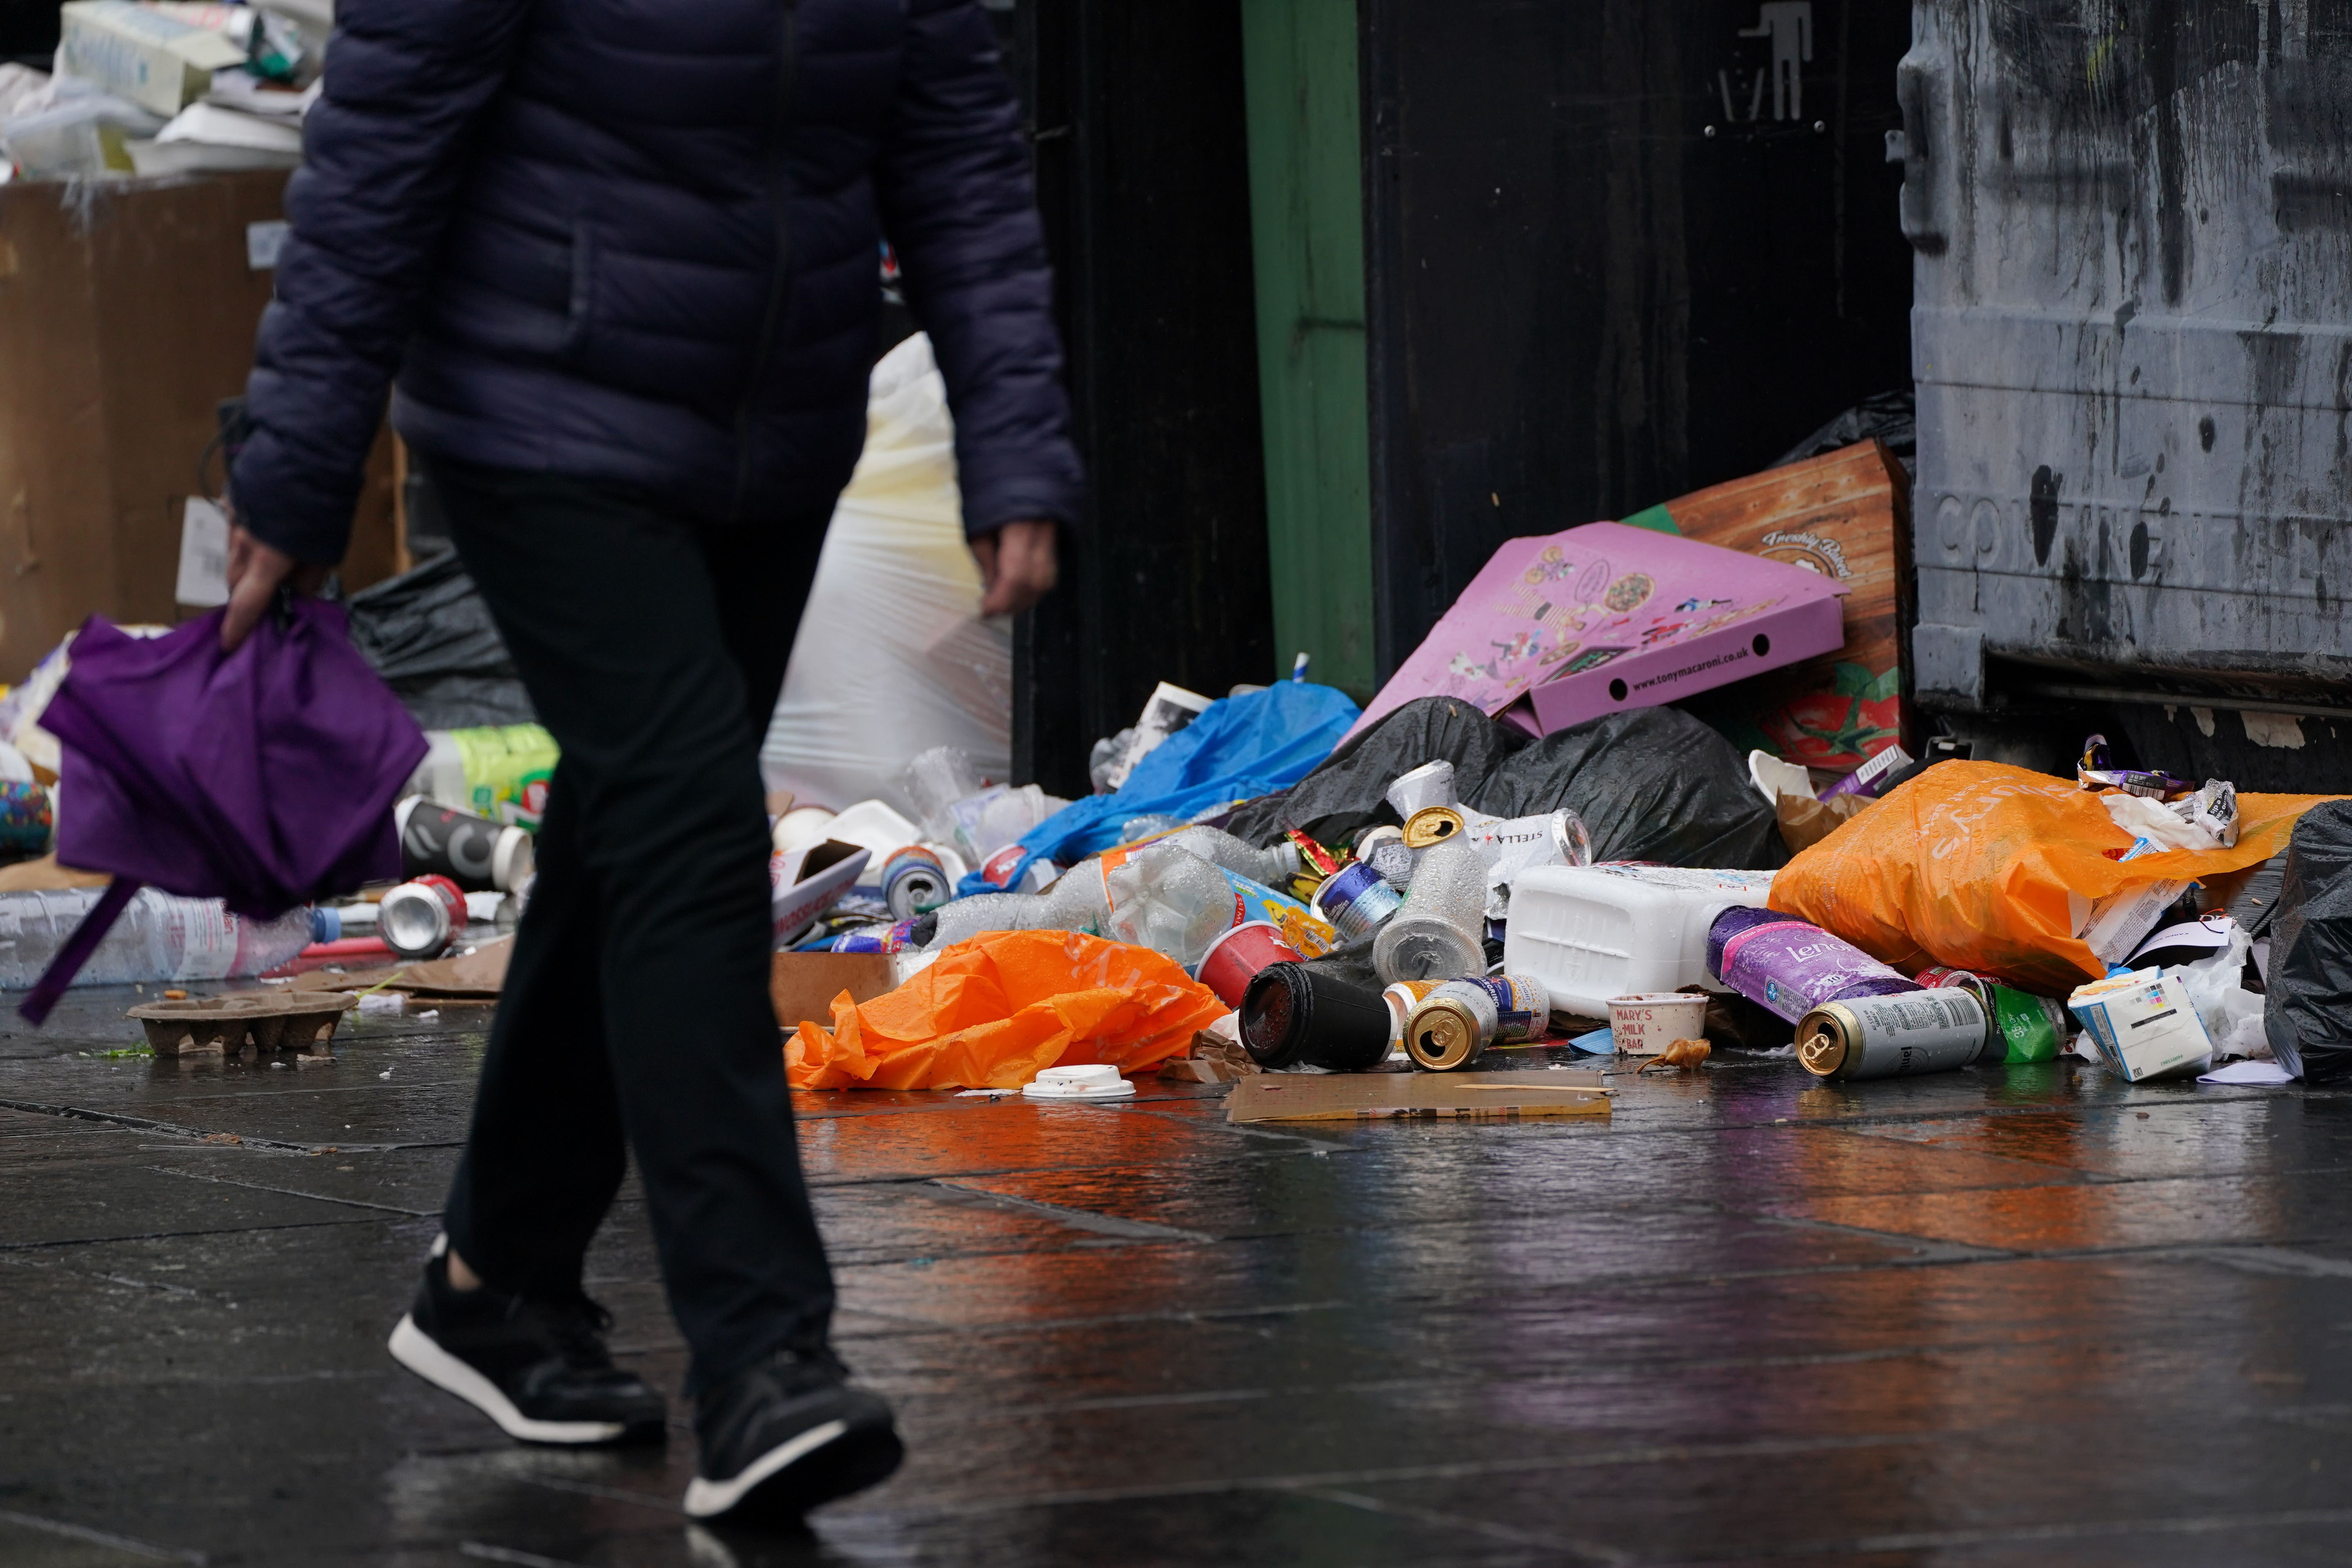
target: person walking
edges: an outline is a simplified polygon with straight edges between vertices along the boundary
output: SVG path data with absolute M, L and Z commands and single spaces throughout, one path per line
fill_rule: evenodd
M 635 1155 L 669 1303 L 685 1339 L 699 1458 L 684 1506 L 698 1520 L 778 1521 L 887 1477 L 902 1455 L 887 1403 L 852 1383 L 828 1341 L 834 1286 L 798 1162 L 769 979 L 768 837 L 758 758 L 834 501 L 858 458 L 878 331 L 878 246 L 887 236 L 949 388 L 965 521 L 992 615 L 1026 609 L 1055 584 L 1057 529 L 1076 523 L 1081 492 L 1025 142 L 987 16 L 971 0 L 343 0 L 286 206 L 290 226 L 247 395 L 251 430 L 234 459 L 226 646 L 237 645 L 284 588 L 313 587 L 341 553 L 383 405 L 444 503 L 455 542 L 560 752 L 537 844 L 538 872 L 482 1068 L 470 1133 L 420 1288 L 389 1345 L 400 1363 L 530 1443 L 592 1444 L 660 1438 L 666 1402 L 607 1354 L 608 1317 L 583 1291 L 583 1258 Z

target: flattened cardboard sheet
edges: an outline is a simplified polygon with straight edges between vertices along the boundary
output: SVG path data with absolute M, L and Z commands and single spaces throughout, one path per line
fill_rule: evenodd
M 1579 1116 L 1608 1118 L 1611 1107 L 1599 1071 L 1548 1070 L 1542 1072 L 1258 1074 L 1239 1080 L 1228 1100 L 1228 1122 L 1402 1119 L 1496 1121 Z

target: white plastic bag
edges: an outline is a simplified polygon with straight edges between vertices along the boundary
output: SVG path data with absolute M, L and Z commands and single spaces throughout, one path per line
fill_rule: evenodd
M 2225 916 L 2217 918 L 2227 927 L 2227 942 L 2210 957 L 2164 971 L 2179 978 L 2215 1048 L 2215 1059 L 2236 1057 L 2266 1057 L 2271 1053 L 2263 1026 L 2264 997 L 2243 988 L 2240 983 L 2252 943 L 2242 929 Z
M 939 746 L 961 747 L 982 777 L 1003 781 L 1010 773 L 1010 623 L 980 618 L 981 580 L 962 532 L 950 416 L 927 338 L 918 334 L 887 354 L 872 373 L 866 450 L 832 520 L 779 705 L 761 752 L 770 788 L 791 790 L 802 803 L 838 807 L 877 798 L 912 816 L 922 813 L 906 786 L 906 767 L 915 755 Z

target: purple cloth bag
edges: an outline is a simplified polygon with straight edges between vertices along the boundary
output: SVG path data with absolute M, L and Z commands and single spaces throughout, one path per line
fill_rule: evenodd
M 63 747 L 58 858 L 72 867 L 112 873 L 114 879 L 19 1009 L 38 1025 L 141 885 L 187 897 L 222 899 L 233 913 L 261 919 L 400 873 L 401 861 L 391 808 L 427 749 L 418 727 L 349 641 L 342 610 L 313 599 L 291 598 L 289 612 L 268 616 L 234 654 L 220 650 L 220 610 L 153 638 L 135 637 L 92 616 L 72 643 L 68 673 L 38 721 Z

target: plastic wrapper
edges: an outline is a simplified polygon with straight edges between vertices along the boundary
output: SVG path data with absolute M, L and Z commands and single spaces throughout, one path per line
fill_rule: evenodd
M 2264 1024 L 2271 1049 L 2282 1067 L 2315 1086 L 2352 1080 L 2352 802 L 2338 800 L 2313 807 L 2296 826 L 2287 851 L 2278 905 L 2270 927 L 2271 954 L 2267 972 Z M 2251 817 L 2255 795 L 2240 801 Z
M 1925 771 L 1792 861 L 1774 880 L 1769 907 L 1810 920 L 1906 973 L 1940 963 L 1994 977 L 2040 994 L 2063 995 L 2107 970 L 2082 937 L 2102 900 L 2163 882 L 2181 882 L 2259 863 L 2284 846 L 2296 820 L 2321 797 L 2255 795 L 2239 796 L 2242 820 L 2239 843 L 2231 849 L 2158 851 L 2124 861 L 2133 840 L 2111 820 L 2100 799 L 2071 782 L 1998 763 L 1949 761 Z
M 1104 1063 L 1131 1073 L 1187 1052 L 1196 1033 L 1231 1011 L 1216 995 L 1157 952 L 1080 934 L 1053 931 L 988 933 L 951 948 L 896 990 L 860 1005 L 845 991 L 834 999 L 830 1031 L 805 1020 L 783 1047 L 788 1078 L 795 1089 L 1017 1088 L 1048 1067 Z
M 1460 802 L 1491 816 L 1515 819 L 1567 807 L 1586 825 L 1593 860 L 1643 860 L 1678 866 L 1770 869 L 1785 861 L 1771 807 L 1750 784 L 1742 757 L 1715 731 L 1675 708 L 1652 708 L 1610 716 L 1536 739 L 1494 721 L 1465 701 L 1442 697 L 1418 700 L 1396 709 L 1282 795 L 1254 802 L 1226 823 L 1229 832 L 1264 845 L 1293 826 L 1335 843 L 1375 824 L 1398 820 L 1385 795 L 1396 777 L 1433 760 L 1450 761 Z
M 2084 753 L 2077 763 L 2076 773 L 2080 786 L 2085 789 L 2117 789 L 2134 795 L 2158 801 L 2176 799 L 2192 793 L 2198 787 L 2189 780 L 2158 771 L 2126 769 L 2115 764 L 2105 735 L 2094 733 L 2085 739 Z
M 1119 791 L 1078 801 L 1022 836 L 1022 859 L 992 860 L 986 871 L 968 879 L 961 890 L 971 894 L 1016 885 L 1031 859 L 1045 857 L 1066 866 L 1120 843 L 1123 824 L 1139 815 L 1164 815 L 1190 821 L 1214 808 L 1288 788 L 1319 763 L 1356 719 L 1358 709 L 1346 695 L 1332 688 L 1286 680 L 1271 687 L 1213 702 L 1198 719 L 1146 755 Z M 1280 836 L 1280 826 L 1252 844 L 1267 844 Z
M 916 755 L 943 746 L 961 748 L 981 777 L 1010 775 L 1010 622 L 981 618 L 982 582 L 963 533 L 945 389 L 925 336 L 903 342 L 877 363 L 871 377 L 866 447 L 830 525 L 780 700 L 762 749 L 762 767 L 771 788 L 788 789 L 803 801 L 837 806 L 876 796 L 912 814 L 921 810 L 906 788 L 905 769 Z

